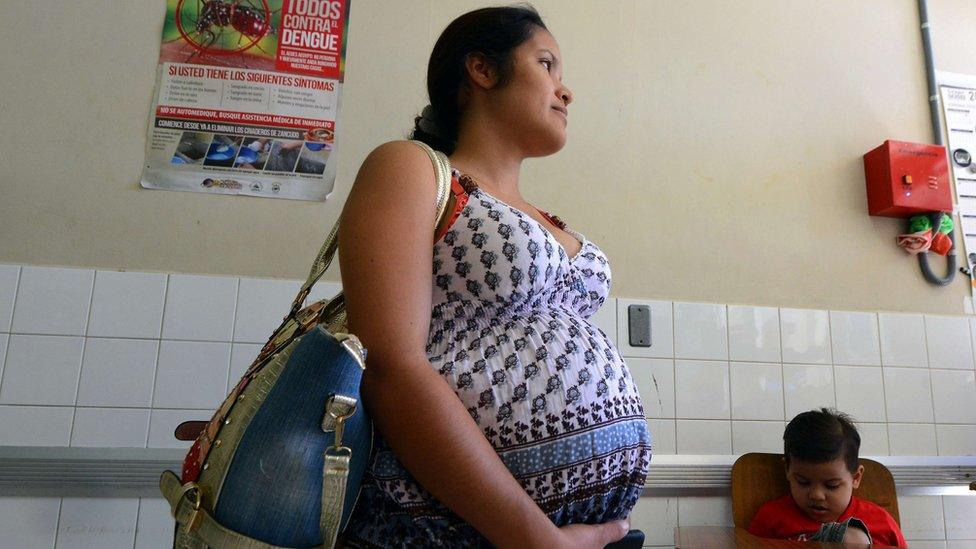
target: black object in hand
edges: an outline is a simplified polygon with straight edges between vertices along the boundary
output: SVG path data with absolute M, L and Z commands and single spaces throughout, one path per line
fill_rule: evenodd
M 640 530 L 630 530 L 626 536 L 620 540 L 607 545 L 606 545 L 605 549 L 642 549 L 645 537 L 644 533 Z

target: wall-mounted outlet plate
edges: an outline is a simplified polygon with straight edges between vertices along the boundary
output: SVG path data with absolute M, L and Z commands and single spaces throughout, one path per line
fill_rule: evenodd
M 628 305 L 628 320 L 629 344 L 634 347 L 651 347 L 651 330 L 650 307 L 646 305 Z

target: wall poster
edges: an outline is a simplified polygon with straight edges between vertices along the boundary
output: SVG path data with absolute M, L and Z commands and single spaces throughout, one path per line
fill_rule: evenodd
M 336 171 L 337 145 L 335 136 L 344 71 L 350 0 L 167 0 L 143 173 L 140 184 L 146 188 L 324 201 L 333 189 Z

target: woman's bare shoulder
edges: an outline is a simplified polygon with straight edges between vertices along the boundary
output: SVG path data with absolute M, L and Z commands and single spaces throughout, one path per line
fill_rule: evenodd
M 403 140 L 386 142 L 375 148 L 364 160 L 357 177 L 356 186 L 366 185 L 370 187 L 396 187 L 399 192 L 410 192 L 415 190 L 425 194 L 434 194 L 434 188 L 430 185 L 423 185 L 422 182 L 434 182 L 434 169 L 430 158 L 424 150 L 415 143 Z
M 341 231 L 350 231 L 348 219 L 382 219 L 385 226 L 395 225 L 398 219 L 409 225 L 422 227 L 433 226 L 436 210 L 435 205 L 437 190 L 435 171 L 430 158 L 420 146 L 408 141 L 392 141 L 379 146 L 370 153 L 363 162 L 345 204 L 343 216 L 345 228 Z M 363 230 L 374 230 L 364 226 Z

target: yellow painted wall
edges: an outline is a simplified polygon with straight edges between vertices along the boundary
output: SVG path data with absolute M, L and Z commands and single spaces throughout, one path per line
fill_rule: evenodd
M 925 284 L 914 261 L 893 245 L 901 221 L 867 217 L 861 155 L 886 139 L 931 141 L 916 0 L 547 0 L 535 2 L 561 45 L 566 63 L 564 78 L 575 93 L 568 146 L 558 156 L 527 162 L 523 182 L 527 197 L 555 212 L 606 249 L 614 265 L 614 295 L 683 300 L 844 309 L 962 313 L 968 289 L 961 277 L 947 289 Z M 346 80 L 337 138 L 341 144 L 336 192 L 326 204 L 145 190 L 138 187 L 163 14 L 161 0 L 93 0 L 86 2 L 10 2 L 0 20 L 0 262 L 289 278 L 302 278 L 318 245 L 335 219 L 360 161 L 380 141 L 405 137 L 423 104 L 426 60 L 436 35 L 455 15 L 486 2 L 446 0 L 353 0 Z M 930 0 L 938 68 L 976 75 L 976 4 L 970 0 Z

